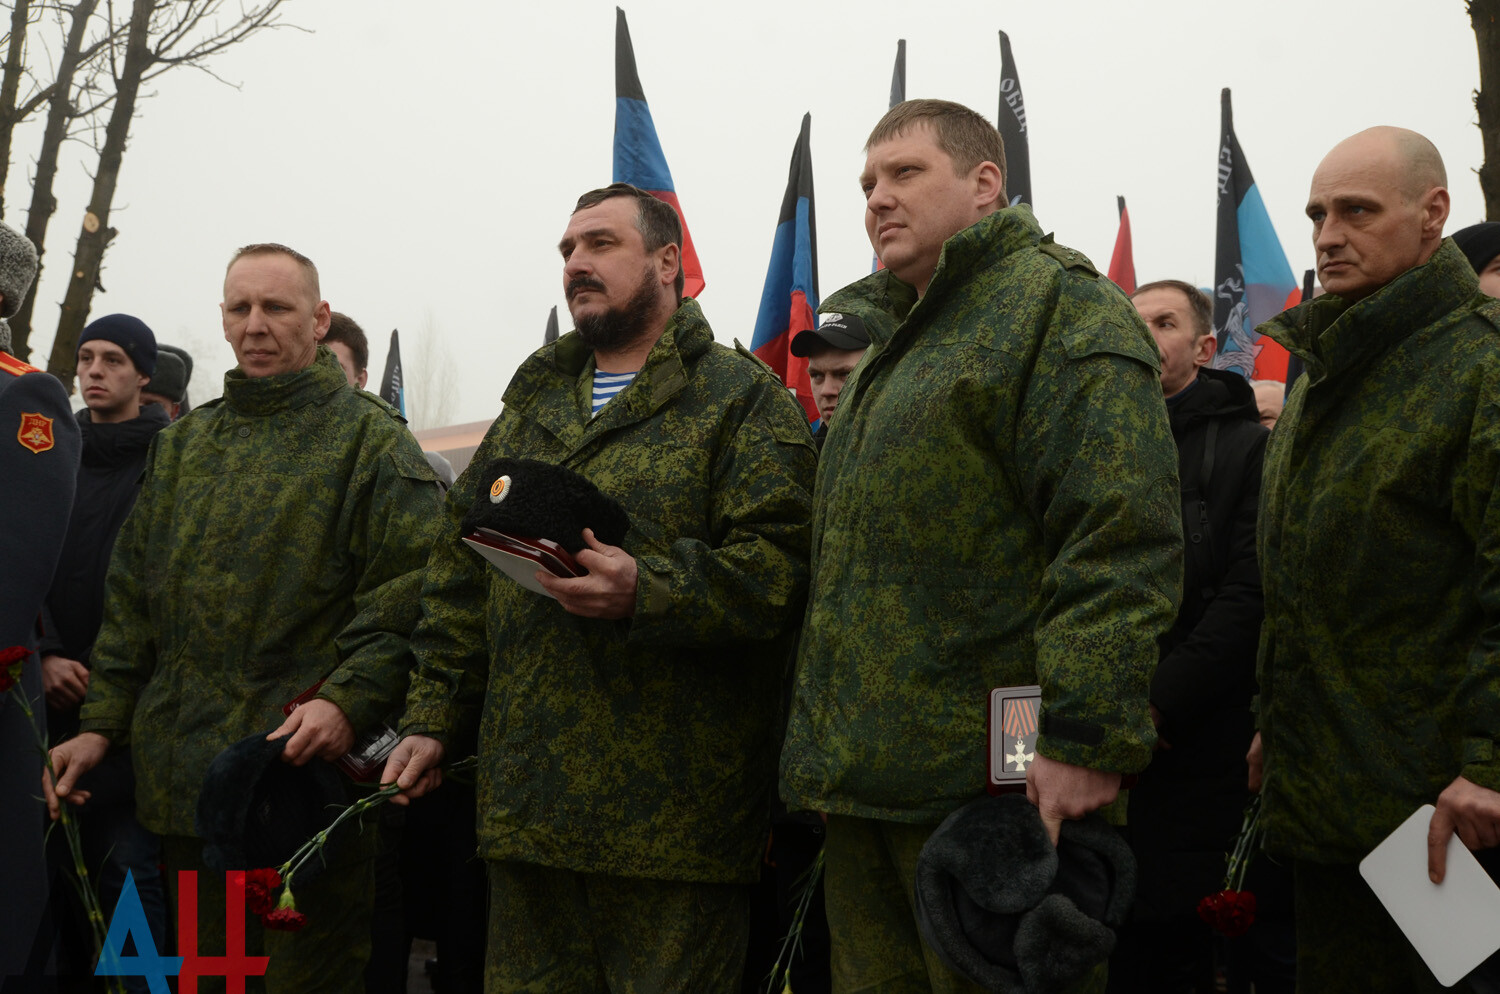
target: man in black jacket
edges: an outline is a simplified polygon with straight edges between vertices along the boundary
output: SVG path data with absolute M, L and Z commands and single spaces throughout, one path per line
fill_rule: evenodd
M 116 537 L 134 502 L 152 439 L 171 422 L 159 404 L 141 404 L 141 392 L 157 371 L 157 345 L 151 329 L 137 318 L 116 313 L 91 322 L 80 336 L 76 368 L 86 408 L 76 415 L 82 438 L 82 459 L 67 534 L 43 611 L 42 680 L 48 708 L 48 725 L 54 743 L 78 732 L 80 706 L 88 687 L 90 654 L 103 617 L 105 576 Z M 92 797 L 79 813 L 85 856 L 100 883 L 102 900 L 108 917 L 130 870 L 158 949 L 166 948 L 166 898 L 159 870 L 159 839 L 135 821 L 134 782 L 129 749 L 120 749 L 79 783 Z M 87 976 L 91 973 L 92 942 L 83 910 L 66 886 L 52 889 L 63 948 L 59 967 Z M 55 866 L 71 865 L 60 832 L 48 844 Z M 144 978 L 126 978 L 127 990 L 146 990 Z
M 1168 279 L 1141 286 L 1131 298 L 1161 350 L 1161 381 L 1178 450 L 1186 556 L 1183 602 L 1175 625 L 1161 640 L 1159 665 L 1151 686 L 1151 711 L 1160 735 L 1158 752 L 1129 797 L 1127 832 L 1140 867 L 1136 904 L 1110 965 L 1110 991 L 1161 994 L 1214 990 L 1211 932 L 1195 915 L 1198 899 L 1221 889 L 1225 856 L 1240 825 L 1248 795 L 1245 755 L 1254 731 L 1250 705 L 1263 607 L 1255 541 L 1262 460 L 1268 431 L 1261 426 L 1253 389 L 1241 375 L 1207 368 L 1216 348 L 1209 297 L 1188 283 Z

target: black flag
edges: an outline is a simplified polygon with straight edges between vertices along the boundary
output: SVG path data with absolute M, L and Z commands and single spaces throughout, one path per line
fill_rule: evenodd
M 554 304 L 551 309 L 549 317 L 544 333 L 544 345 L 553 343 L 559 338 L 559 329 L 557 308 Z
M 404 382 L 399 347 L 398 330 L 392 330 L 389 349 L 379 395 L 388 403 L 397 408 L 404 418 L 406 414 L 404 400 Z
M 904 39 L 899 39 L 893 72 L 890 95 L 889 107 L 893 107 L 906 100 L 906 43 Z
M 1022 203 L 1034 206 L 1030 182 L 1027 120 L 1021 86 L 1016 71 L 1008 37 L 1004 31 L 1000 31 L 1001 71 L 998 128 L 1003 141 L 1006 163 L 1004 181 L 1010 206 Z

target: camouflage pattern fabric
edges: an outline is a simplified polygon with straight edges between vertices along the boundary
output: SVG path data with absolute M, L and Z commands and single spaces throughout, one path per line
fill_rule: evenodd
M 1157 656 L 1156 639 L 1175 619 L 1182 575 L 1176 452 L 1160 388 L 1157 349 L 1129 302 L 1079 254 L 1043 238 L 1027 207 L 1003 209 L 949 239 L 924 297 L 882 270 L 832 295 L 826 309 L 859 313 L 872 301 L 900 321 L 892 334 L 871 322 L 872 346 L 845 386 L 820 459 L 814 517 L 813 574 L 797 665 L 796 690 L 782 763 L 782 793 L 790 806 L 887 820 L 934 823 L 985 790 L 987 696 L 994 687 L 1039 683 L 1042 689 L 1041 751 L 1062 762 L 1129 773 L 1146 767 L 1155 739 L 1146 699 Z
M 782 384 L 750 353 L 717 346 L 696 302 L 682 303 L 633 382 L 591 418 L 592 353 L 574 332 L 539 350 L 520 367 L 504 396 L 504 409 L 450 494 L 442 536 L 433 549 L 423 593 L 424 620 L 412 639 L 418 663 L 401 732 L 449 737 L 460 722 L 466 676 L 485 676 L 478 779 L 480 853 L 488 860 L 518 860 L 589 873 L 711 882 L 753 882 L 764 846 L 780 729 L 778 715 L 793 633 L 803 607 L 814 451 L 807 420 Z M 578 472 L 625 506 L 632 524 L 623 546 L 640 567 L 636 615 L 620 623 L 582 618 L 507 578 L 460 542 L 459 521 L 492 481 L 480 476 L 492 459 L 510 456 L 552 461 Z
M 485 994 L 541 994 L 597 992 L 601 994 L 654 994 L 658 992 L 692 992 L 696 994 L 738 994 L 741 988 L 749 923 L 749 887 L 737 884 L 675 882 L 595 875 L 508 861 L 489 863 L 490 913 L 485 976 Z
M 1431 802 L 1459 774 L 1486 788 L 1500 789 L 1500 663 L 1495 656 L 1500 615 L 1500 334 L 1500 302 L 1483 296 L 1462 252 L 1448 239 L 1429 260 L 1353 306 L 1330 294 L 1298 307 L 1259 327 L 1307 363 L 1268 442 L 1258 539 L 1266 607 L 1259 662 L 1260 722 L 1265 750 L 1264 825 L 1272 852 L 1322 862 L 1356 862 L 1421 804 Z
M 282 724 L 281 705 L 326 676 L 321 696 L 340 706 L 360 735 L 398 709 L 411 665 L 407 639 L 418 617 L 417 595 L 440 501 L 436 480 L 414 439 L 394 410 L 371 394 L 349 389 L 334 354 L 321 345 L 314 365 L 299 372 L 256 379 L 231 370 L 222 399 L 202 405 L 155 437 L 135 508 L 122 527 L 107 574 L 105 616 L 96 647 L 81 727 L 118 741 L 129 732 L 137 777 L 137 809 L 141 824 L 162 835 L 192 836 L 199 788 L 211 760 L 229 743 Z
M 825 851 L 826 906 L 832 943 L 833 990 L 839 994 L 976 994 L 984 989 L 951 970 L 921 937 L 914 913 L 916 866 L 921 849 L 937 825 L 891 822 L 832 815 L 828 818 Z M 1068 994 L 1096 994 L 1103 991 L 1107 964 L 1102 964 L 1068 990 Z
M 1436 994 L 1447 991 L 1463 994 L 1476 989 L 1464 980 L 1451 987 L 1441 986 L 1359 873 L 1356 865 L 1327 865 L 1297 859 L 1292 866 L 1296 915 L 1296 990 L 1321 994 Z
M 269 957 L 264 977 L 246 977 L 245 994 L 365 994 L 364 971 L 371 952 L 371 916 L 374 898 L 374 860 L 378 837 L 373 818 L 367 818 L 365 832 L 348 836 L 344 846 L 331 852 L 328 869 L 306 884 L 294 887 L 297 909 L 308 917 L 306 925 L 297 932 L 265 930 L 256 915 L 245 913 L 245 955 Z M 197 872 L 198 955 L 220 956 L 226 953 L 226 874 L 207 869 L 202 862 L 203 841 L 195 838 L 169 837 L 164 840 L 164 854 L 172 906 L 179 906 L 179 871 Z M 225 994 L 224 977 L 199 977 L 198 994 Z

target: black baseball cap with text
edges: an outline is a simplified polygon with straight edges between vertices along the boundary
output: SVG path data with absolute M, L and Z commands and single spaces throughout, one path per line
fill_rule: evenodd
M 791 355 L 807 358 L 822 345 L 845 351 L 856 351 L 866 349 L 870 344 L 870 338 L 862 319 L 855 315 L 832 312 L 823 315 L 822 325 L 814 329 L 804 329 L 795 336 L 790 347 Z

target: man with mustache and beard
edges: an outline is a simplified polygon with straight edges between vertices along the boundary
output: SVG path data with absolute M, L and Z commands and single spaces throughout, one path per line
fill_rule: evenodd
M 563 284 L 577 330 L 540 349 L 521 366 L 503 397 L 504 410 L 449 495 L 445 531 L 429 561 L 403 735 L 382 776 L 416 798 L 436 784 L 444 756 L 462 756 L 463 715 L 479 709 L 479 849 L 488 866 L 492 894 L 485 990 L 738 990 L 748 935 L 749 892 L 764 852 L 779 737 L 778 714 L 791 648 L 806 593 L 814 446 L 806 417 L 781 382 L 745 349 L 717 345 L 696 301 L 682 299 L 681 226 L 674 209 L 631 185 L 616 184 L 580 197 L 562 240 Z M 620 546 L 604 544 L 586 527 L 577 559 L 588 575 L 566 580 L 538 573 L 549 600 L 508 579 L 460 542 L 461 521 L 475 500 L 505 500 L 507 486 L 484 472 L 496 459 L 525 457 L 565 466 L 623 504 L 631 525 Z

